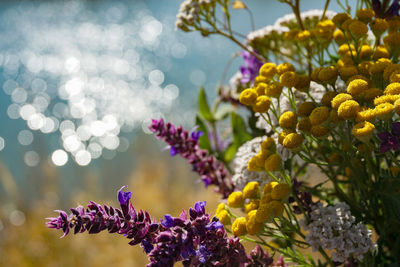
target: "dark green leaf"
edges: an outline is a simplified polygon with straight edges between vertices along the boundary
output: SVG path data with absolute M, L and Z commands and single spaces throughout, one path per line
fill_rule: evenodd
M 198 101 L 199 109 L 199 113 L 202 118 L 210 122 L 214 121 L 214 119 L 209 107 L 206 94 L 204 88 L 201 87 L 200 89 Z

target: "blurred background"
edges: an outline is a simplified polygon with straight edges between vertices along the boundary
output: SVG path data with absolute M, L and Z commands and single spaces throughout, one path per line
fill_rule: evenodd
M 133 202 L 138 209 L 145 209 L 158 219 L 165 213 L 178 214 L 200 200 L 208 201 L 207 210 L 212 213 L 218 202 L 218 197 L 210 188 L 206 190 L 184 160 L 177 157 L 170 158 L 169 153 L 163 150 L 164 145 L 156 140 L 147 129 L 152 118 L 164 118 L 189 129 L 193 127 L 197 104 L 196 99 L 200 85 L 204 86 L 210 98 L 215 97 L 217 84 L 226 83 L 244 61 L 237 57 L 229 68 L 226 80 L 221 81 L 222 73 L 232 54 L 238 51 L 238 47 L 229 41 L 217 36 L 204 38 L 198 33 L 183 33 L 175 30 L 175 17 L 181 1 L 175 0 L 161 1 L 157 0 L 101 1 L 0 1 L 0 258 L 0 266 L 144 266 L 147 261 L 140 247 L 130 247 L 125 238 L 108 234 L 71 236 L 60 240 L 61 232 L 47 229 L 44 224 L 46 217 L 56 216 L 53 210 L 85 205 L 89 200 L 117 206 L 116 192 L 123 185 L 128 185 L 133 194 Z M 256 29 L 271 24 L 278 18 L 291 12 L 286 6 L 274 0 L 244 1 L 254 15 Z M 233 28 L 245 35 L 251 30 L 249 15 L 245 10 L 232 10 Z M 324 1 L 305 0 L 302 7 L 303 11 L 323 7 Z M 335 2 L 329 8 L 335 11 L 340 10 Z

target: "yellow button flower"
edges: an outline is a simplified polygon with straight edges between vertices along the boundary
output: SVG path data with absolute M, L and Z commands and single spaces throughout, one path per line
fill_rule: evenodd
M 353 100 L 347 100 L 340 104 L 340 105 L 338 109 L 338 116 L 345 119 L 351 119 L 356 118 L 357 114 L 359 110 L 359 103 Z
M 230 225 L 231 223 L 231 219 L 228 212 L 225 210 L 224 210 L 220 211 L 220 212 L 216 214 L 216 216 L 223 225 Z
M 335 24 L 337 27 L 341 27 L 342 24 L 347 20 L 351 18 L 349 14 L 345 13 L 339 13 L 335 15 L 332 19 L 332 20 Z
M 272 189 L 271 195 L 272 199 L 277 200 L 281 200 L 286 197 L 289 194 L 290 190 L 290 189 L 289 185 L 282 183 L 277 185 Z
M 318 67 L 319 68 L 316 68 L 312 71 L 311 76 L 311 80 L 317 82 L 319 82 L 319 77 L 318 79 L 319 72 L 320 72 L 322 68 Z
M 272 216 L 277 217 L 278 217 L 282 215 L 283 214 L 284 206 L 282 202 L 278 201 L 271 201 L 269 204 L 269 205 L 272 210 L 274 215 Z
M 311 37 L 311 35 L 310 31 L 306 30 L 299 32 L 296 37 L 296 41 L 297 40 L 301 42 L 303 42 L 307 40 Z
M 279 121 L 279 125 L 283 128 L 295 128 L 297 121 L 297 116 L 294 112 L 290 111 L 286 111 L 280 116 Z
M 356 122 L 371 121 L 373 121 L 375 119 L 376 115 L 374 110 L 369 108 L 364 108 L 357 113 Z
M 232 227 L 232 231 L 235 237 L 236 236 L 241 236 L 246 234 L 246 218 L 244 217 L 239 217 L 233 222 Z
M 274 181 L 272 182 L 271 182 L 265 185 L 263 189 L 263 195 L 268 194 L 270 194 L 272 192 L 273 188 L 279 184 L 279 183 Z
M 290 134 L 289 134 L 284 138 L 283 143 L 282 145 L 286 148 L 289 149 L 294 150 L 300 147 L 304 139 L 303 139 L 302 135 L 296 133 L 292 133 Z
M 275 142 L 273 138 L 271 137 L 267 137 L 261 144 L 262 151 L 263 150 L 267 150 L 274 149 L 275 147 Z
M 298 116 L 309 116 L 316 106 L 313 102 L 303 102 L 298 106 L 297 111 Z
M 263 223 L 269 221 L 270 217 L 271 219 L 273 215 L 273 210 L 269 203 L 265 203 L 267 204 L 261 204 L 259 208 L 257 209 L 255 218 L 256 222 Z
M 220 203 L 217 207 L 215 214 L 217 214 L 223 210 L 227 209 L 226 208 L 224 203 Z
M 368 28 L 366 24 L 361 21 L 357 20 L 354 21 L 350 23 L 348 28 L 349 30 L 356 38 L 360 38 L 367 35 L 368 31 Z
M 278 139 L 278 143 L 282 145 L 284 140 L 284 138 L 289 134 L 294 133 L 296 132 L 292 129 L 287 129 L 283 130 L 280 134 L 279 132 Z
M 377 105 L 374 110 L 376 117 L 382 120 L 387 120 L 391 119 L 393 110 L 394 110 L 394 105 L 389 103 L 382 103 L 384 104 Z
M 277 66 L 277 71 L 279 75 L 281 75 L 286 72 L 294 72 L 295 70 L 294 66 L 290 63 L 283 63 Z
M 382 45 L 380 45 L 376 47 L 374 53 L 373 51 L 372 58 L 376 60 L 377 60 L 381 58 L 390 58 L 390 54 L 386 47 Z
M 369 76 L 370 74 L 369 70 L 370 68 L 373 64 L 373 62 L 371 61 L 364 61 L 360 63 L 359 63 L 357 67 L 358 72 L 362 75 L 365 76 Z
M 390 84 L 385 88 L 384 93 L 387 95 L 396 95 L 400 94 L 400 83 L 392 83 Z
M 312 135 L 318 138 L 321 138 L 327 136 L 329 134 L 330 130 L 328 127 L 320 125 L 316 125 L 311 127 L 310 131 Z
M 267 62 L 260 68 L 259 72 L 261 76 L 266 78 L 268 79 L 272 79 L 275 74 L 277 74 L 277 67 L 275 63 Z
M 389 30 L 392 31 L 396 31 L 400 29 L 400 20 L 398 16 L 396 16 L 387 21 L 389 25 Z
M 362 79 L 356 79 L 352 81 L 351 81 L 348 86 L 347 88 L 347 92 L 353 96 L 359 95 L 360 94 L 364 92 L 368 89 L 368 82 Z
M 243 193 L 239 191 L 235 192 L 233 192 L 228 196 L 227 203 L 229 207 L 235 208 L 242 207 L 244 203 L 244 200 Z
M 389 28 L 389 24 L 388 23 L 385 19 L 380 18 L 376 18 L 369 24 L 372 31 L 376 36 L 380 36 L 381 35 Z
M 297 83 L 298 81 L 296 73 L 292 71 L 286 71 L 288 72 L 284 72 L 280 77 L 280 83 L 284 86 L 288 88 L 294 87 Z
M 362 21 L 366 23 L 370 22 L 375 15 L 375 13 L 372 9 L 368 9 L 364 8 L 365 9 L 361 9 L 357 10 L 356 15 L 357 18 Z
M 254 88 L 254 89 L 256 92 L 258 96 L 260 96 L 265 95 L 265 91 L 268 85 L 266 84 L 268 83 L 259 82 L 261 83 L 257 83 L 257 84 Z
M 250 89 L 245 89 L 245 90 L 241 92 L 239 99 L 240 103 L 244 104 L 245 105 L 253 105 L 256 101 L 257 97 L 258 97 L 256 92 L 254 89 L 248 88 Z
M 346 39 L 343 32 L 339 29 L 338 29 L 333 33 L 333 37 L 336 43 L 336 44 L 341 45 L 345 43 L 346 41 Z
M 273 82 L 269 84 L 268 85 L 265 90 L 265 94 L 270 97 L 278 98 L 281 95 L 283 86 L 278 82 Z
M 324 68 L 323 68 L 319 71 L 318 75 L 318 79 L 324 82 L 326 82 L 331 83 L 336 81 L 338 75 L 338 71 L 336 67 L 334 66 L 329 66 Z
M 390 75 L 391 77 L 392 73 L 399 73 L 400 71 L 400 64 L 392 64 L 385 68 L 383 73 L 383 77 L 385 81 L 389 81 L 390 79 Z
M 259 159 L 256 154 L 256 156 L 255 156 L 251 158 L 250 159 L 248 163 L 248 170 L 251 171 L 262 171 L 262 169 L 259 163 L 260 159 Z
M 317 125 L 322 123 L 328 120 L 330 111 L 328 107 L 322 106 L 323 107 L 318 107 L 313 110 L 309 117 L 312 126 L 313 125 Z
M 390 80 L 389 78 L 390 83 L 396 83 L 394 82 L 400 83 L 400 71 L 396 71 L 390 75 Z
M 298 90 L 302 92 L 308 92 L 310 85 L 310 77 L 309 79 L 308 75 L 297 75 L 297 82 L 294 87 Z
M 254 210 L 258 209 L 260 202 L 260 200 L 252 199 L 254 200 L 252 200 L 247 204 L 245 204 L 245 212 L 248 213 L 253 210 Z
M 398 99 L 400 98 L 400 95 L 381 95 L 383 96 L 376 97 L 374 100 L 374 105 L 377 106 L 384 103 L 393 103 Z
M 338 68 L 338 69 L 340 76 L 343 80 L 346 80 L 350 77 L 358 74 L 358 69 L 354 66 L 345 66 Z
M 369 70 L 371 75 L 381 73 L 384 71 L 386 67 L 390 66 L 392 63 L 390 59 L 384 58 L 379 58 L 374 64 L 370 66 Z
M 244 187 L 243 192 L 243 197 L 244 199 L 253 198 L 258 198 L 260 195 L 260 190 L 258 182 L 254 181 L 252 182 L 250 182 Z
M 362 142 L 368 142 L 372 136 L 375 126 L 371 123 L 367 121 L 362 122 L 358 123 L 353 127 L 352 132 L 352 134 L 359 140 Z
M 377 88 L 370 88 L 366 90 L 363 95 L 363 99 L 368 102 L 372 102 L 375 98 L 380 96 L 384 93 L 383 92 L 381 89 Z
M 356 51 L 356 50 L 353 44 L 350 44 L 350 45 L 346 43 L 347 44 L 340 45 L 339 50 L 338 48 L 338 53 L 343 56 L 344 55 L 348 52 L 351 51 Z
M 264 167 L 266 171 L 275 171 L 279 169 L 281 164 L 281 157 L 277 154 L 272 154 L 272 155 L 268 157 L 265 161 L 265 163 Z
M 296 126 L 296 127 L 299 131 L 308 132 L 309 132 L 312 126 L 312 125 L 309 118 L 307 117 L 300 119 Z
M 321 104 L 325 106 L 329 107 L 331 106 L 331 102 L 333 99 L 337 94 L 338 93 L 329 91 L 327 92 L 323 95 L 323 96 L 321 100 Z
M 256 217 L 257 210 L 253 210 L 248 213 L 246 217 L 246 229 L 248 234 L 253 235 L 257 235 L 263 228 L 263 223 L 257 222 Z
M 371 46 L 367 45 L 362 45 L 361 47 L 360 54 L 359 54 L 362 59 L 370 57 L 371 53 L 372 55 L 372 50 Z
M 271 99 L 267 96 L 263 95 L 265 96 L 258 96 L 255 102 L 252 107 L 254 112 L 264 113 L 265 112 L 270 108 L 271 103 Z
M 263 204 L 265 204 L 273 200 L 271 194 L 272 193 L 263 193 L 262 197 L 260 201 L 260 205 Z M 265 185 L 264 188 L 265 190 Z
M 337 109 L 333 109 L 330 111 L 330 115 L 329 119 L 330 123 L 337 123 L 341 121 L 343 119 L 339 117 L 337 111 Z
M 337 95 L 332 99 L 331 104 L 332 108 L 337 109 L 338 109 L 340 105 L 344 102 L 348 100 L 352 100 L 353 99 L 351 95 L 349 94 L 343 93 L 341 93 Z

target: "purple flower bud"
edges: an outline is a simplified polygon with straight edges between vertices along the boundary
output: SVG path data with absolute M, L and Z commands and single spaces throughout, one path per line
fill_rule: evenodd
M 118 200 L 120 203 L 120 205 L 128 205 L 129 202 L 131 198 L 132 192 L 123 192 L 122 190 L 125 188 L 127 188 L 127 186 L 123 186 L 118 192 Z

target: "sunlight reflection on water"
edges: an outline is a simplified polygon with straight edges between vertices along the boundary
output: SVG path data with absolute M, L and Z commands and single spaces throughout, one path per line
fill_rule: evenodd
M 51 153 L 51 160 L 57 167 L 67 163 L 69 157 L 82 166 L 88 165 L 92 160 L 101 156 L 103 149 L 125 151 L 129 145 L 128 140 L 119 134 L 124 131 L 128 132 L 140 127 L 146 132 L 151 118 L 164 116 L 179 95 L 179 87 L 175 84 L 164 84 L 165 72 L 169 69 L 171 58 L 183 58 L 187 50 L 186 46 L 178 41 L 172 32 L 174 27 L 166 27 L 148 11 L 141 2 L 93 5 L 79 1 L 69 1 L 54 3 L 38 3 L 24 2 L 17 6 L 12 6 L 2 13 L 3 21 L 7 21 L 6 31 L 1 32 L 0 37 L 5 40 L 5 47 L 0 54 L 0 66 L 3 79 L 2 89 L 10 97 L 12 102 L 7 109 L 8 118 L 25 120 L 29 130 L 23 130 L 18 135 L 18 140 L 21 145 L 28 146 L 34 141 L 31 131 L 39 131 L 45 134 L 56 133 L 59 137 L 61 147 L 55 147 Z M 29 166 L 36 166 L 41 160 L 35 151 L 25 152 L 24 161 Z M 205 81 L 204 73 L 193 71 L 190 78 L 195 85 Z M 0 151 L 4 146 L 4 140 L 0 138 Z M 163 62 L 163 71 L 157 66 L 158 62 Z

